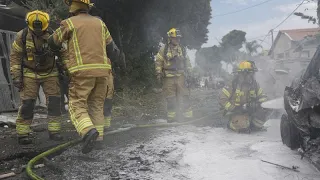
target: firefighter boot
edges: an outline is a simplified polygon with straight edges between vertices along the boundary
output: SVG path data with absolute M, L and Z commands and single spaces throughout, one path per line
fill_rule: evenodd
M 63 138 L 60 133 L 61 129 L 61 97 L 59 96 L 49 96 L 48 99 L 48 123 L 49 139 L 51 140 L 58 141 L 62 141 L 63 139 Z M 47 89 L 48 91 L 48 88 Z
M 18 143 L 21 145 L 25 145 L 33 143 L 32 137 L 31 137 L 30 133 L 32 132 L 30 127 L 33 119 L 33 111 L 35 104 L 35 99 L 29 99 L 21 101 L 23 102 L 19 109 L 18 116 L 16 122 L 16 130 L 18 137 Z
M 167 117 L 168 119 L 167 118 L 168 123 L 171 123 L 176 121 L 177 120 L 176 105 L 176 97 L 170 97 L 166 99 L 167 101 Z
M 94 147 L 96 140 L 97 139 L 99 135 L 98 131 L 94 128 L 95 129 L 91 129 L 83 138 L 83 142 L 84 142 L 82 149 L 82 153 L 85 154 L 86 154 L 92 151 Z
M 190 105 L 191 103 L 190 104 L 190 100 L 189 96 L 183 96 L 183 107 L 182 111 L 183 113 L 183 117 L 184 121 L 189 121 L 193 119 L 193 110 L 192 110 Z

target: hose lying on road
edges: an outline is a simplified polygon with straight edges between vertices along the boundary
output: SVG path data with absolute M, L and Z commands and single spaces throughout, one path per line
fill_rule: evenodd
M 60 152 L 65 150 L 82 142 L 82 139 L 77 139 L 57 146 L 42 153 L 31 159 L 28 163 L 26 169 L 27 174 L 31 179 L 36 180 L 45 180 L 39 176 L 32 171 L 32 167 L 40 160 L 44 158 L 57 152 Z M 222 111 L 220 109 L 219 111 L 213 112 L 208 115 L 202 117 L 194 120 L 180 123 L 168 123 L 156 124 L 136 125 L 132 125 L 131 127 L 123 128 L 117 129 L 119 130 L 111 131 L 104 134 L 106 135 L 116 134 L 127 131 L 137 128 L 142 128 L 161 127 L 171 127 L 183 125 L 191 124 L 202 120 L 210 116 L 212 116 L 216 115 Z

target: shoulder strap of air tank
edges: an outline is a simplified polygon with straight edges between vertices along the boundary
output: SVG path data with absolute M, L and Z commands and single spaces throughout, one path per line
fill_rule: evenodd
M 26 49 L 26 42 L 28 31 L 28 27 L 27 27 L 23 29 L 22 34 L 21 40 L 22 42 L 23 48 L 22 46 L 23 51 L 23 55 L 26 56 L 27 55 L 26 52 L 27 54 Z

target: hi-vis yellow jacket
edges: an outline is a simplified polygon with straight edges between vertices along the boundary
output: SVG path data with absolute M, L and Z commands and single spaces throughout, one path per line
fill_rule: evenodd
M 69 18 L 61 22 L 60 26 L 49 39 L 49 44 L 51 48 L 56 49 L 62 46 L 63 42 L 67 42 L 68 52 L 68 57 L 69 61 L 65 63 L 70 75 L 72 76 L 85 77 L 108 77 L 111 69 L 111 65 L 108 61 L 106 46 L 113 42 L 113 40 L 108 29 L 103 21 L 95 17 L 84 13 Z
M 165 77 L 171 77 L 183 75 L 185 71 L 191 72 L 191 68 L 192 68 L 189 57 L 186 54 L 183 49 L 180 45 L 174 46 L 172 44 L 168 44 L 168 45 L 165 46 L 161 47 L 159 51 L 156 56 L 156 60 L 155 64 L 156 68 L 156 73 L 159 74 L 164 74 Z M 166 46 L 167 46 L 167 53 L 165 52 Z
M 227 86 L 223 88 L 219 96 L 219 103 L 221 107 L 227 111 L 232 111 L 237 107 L 241 107 L 245 104 L 252 102 L 252 101 L 260 103 L 265 102 L 267 99 L 266 95 L 263 92 L 258 83 L 253 83 L 250 87 L 246 86 L 241 86 L 241 84 L 237 84 L 236 87 L 232 87 L 232 85 Z

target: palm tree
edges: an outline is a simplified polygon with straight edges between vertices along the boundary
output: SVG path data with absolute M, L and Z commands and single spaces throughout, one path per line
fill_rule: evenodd
M 245 44 L 247 52 L 252 56 L 253 53 L 257 53 L 259 48 L 261 48 L 263 47 L 259 44 L 258 43 L 255 39 L 254 41 L 249 42 L 245 42 L 247 43 Z

